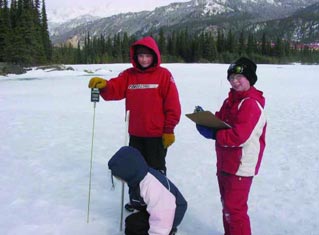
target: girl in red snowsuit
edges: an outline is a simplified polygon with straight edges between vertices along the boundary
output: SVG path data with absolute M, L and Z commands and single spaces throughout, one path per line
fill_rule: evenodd
M 229 67 L 227 77 L 231 85 L 231 89 L 220 110 L 216 112 L 216 116 L 231 126 L 230 129 L 217 130 L 199 125 L 196 126 L 198 130 L 204 137 L 216 140 L 215 145 L 217 160 L 217 174 L 222 205 L 223 205 L 223 220 L 225 235 L 251 235 L 251 230 L 247 203 L 250 189 L 254 175 L 257 175 L 261 162 L 265 146 L 266 119 L 264 113 L 265 99 L 262 92 L 258 90 L 253 86 L 257 80 L 256 71 L 257 65 L 247 58 L 242 57 Z

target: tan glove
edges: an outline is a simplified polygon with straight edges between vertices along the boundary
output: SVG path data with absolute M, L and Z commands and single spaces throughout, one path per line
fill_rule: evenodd
M 167 148 L 175 142 L 175 135 L 172 133 L 164 133 L 162 136 L 162 140 L 164 148 Z
M 106 87 L 107 85 L 107 80 L 104 79 L 99 77 L 94 77 L 90 79 L 88 86 L 90 88 L 97 88 L 101 89 Z

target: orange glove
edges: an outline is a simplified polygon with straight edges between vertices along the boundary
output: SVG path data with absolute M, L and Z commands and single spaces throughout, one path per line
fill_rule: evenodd
M 97 88 L 101 89 L 106 87 L 107 85 L 107 80 L 104 79 L 99 77 L 94 77 L 90 79 L 88 86 L 90 88 Z
M 164 148 L 167 148 L 175 142 L 175 135 L 172 133 L 164 133 L 162 136 L 162 140 Z

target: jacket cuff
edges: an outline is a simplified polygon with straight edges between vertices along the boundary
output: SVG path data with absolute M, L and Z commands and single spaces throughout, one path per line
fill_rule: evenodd
M 174 128 L 164 127 L 163 133 L 172 134 L 174 133 Z

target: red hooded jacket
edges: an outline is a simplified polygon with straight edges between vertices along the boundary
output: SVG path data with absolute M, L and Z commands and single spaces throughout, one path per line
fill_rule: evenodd
M 161 58 L 159 50 L 155 40 L 151 37 L 146 37 L 137 41 L 131 46 L 130 51 L 131 62 L 133 66 L 119 74 L 119 76 L 108 81 L 106 88 L 101 90 L 101 96 L 106 100 L 118 100 L 126 98 L 126 110 L 130 110 L 129 127 L 129 134 L 140 137 L 161 137 L 163 133 L 173 133 L 175 127 L 180 120 L 181 110 L 177 88 L 171 73 L 167 69 L 160 66 L 161 62 Z M 143 70 L 138 67 L 135 59 L 136 55 L 134 50 L 136 45 L 142 45 L 147 47 L 154 51 L 155 59 L 154 57 L 155 64 L 151 67 Z
M 251 87 L 248 91 L 242 92 L 237 92 L 231 88 L 228 98 L 224 102 L 219 112 L 216 113 L 217 118 L 218 117 L 233 127 L 229 129 L 219 130 L 216 135 L 216 140 L 215 144 L 217 157 L 217 170 L 240 176 L 253 176 L 257 174 L 260 166 L 265 146 L 266 120 L 264 112 L 265 99 L 262 92 L 253 87 Z

